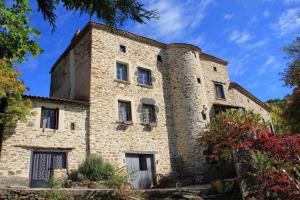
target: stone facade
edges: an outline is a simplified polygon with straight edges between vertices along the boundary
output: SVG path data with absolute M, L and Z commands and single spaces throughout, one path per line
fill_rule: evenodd
M 18 123 L 12 135 L 3 141 L 0 164 L 0 172 L 2 177 L 13 175 L 29 179 L 30 154 L 32 146 L 46 148 L 62 148 L 69 149 L 68 163 L 68 169 L 76 169 L 87 153 L 99 154 L 105 159 L 122 167 L 126 164 L 126 153 L 154 154 L 155 173 L 167 175 L 177 171 L 179 166 L 189 173 L 203 171 L 204 163 L 203 148 L 198 145 L 196 140 L 207 123 L 214 114 L 216 105 L 239 107 L 259 113 L 264 117 L 265 121 L 270 122 L 269 110 L 267 106 L 237 84 L 230 82 L 227 67 L 227 62 L 223 60 L 207 54 L 197 47 L 189 44 L 166 44 L 116 29 L 90 22 L 79 34 L 75 35 L 69 46 L 54 65 L 51 71 L 51 84 L 50 99 L 56 98 L 69 99 L 70 102 L 51 102 L 51 106 L 59 106 L 63 116 L 60 120 L 61 128 L 55 132 L 44 131 L 38 127 L 38 117 L 41 104 L 46 102 L 34 101 L 34 108 L 37 114 L 26 123 Z M 124 126 L 118 123 L 118 100 L 131 102 L 132 124 Z M 142 124 L 142 104 L 151 104 L 155 107 L 156 127 L 149 127 Z M 139 66 L 151 71 L 152 86 L 139 85 L 137 81 L 137 70 Z M 128 82 L 117 80 L 116 67 L 117 63 L 125 64 L 128 69 Z M 216 99 L 215 82 L 224 86 L 225 99 Z M 69 127 L 72 121 L 76 121 L 76 131 L 71 131 Z M 74 101 L 86 101 L 89 105 L 70 103 Z M 120 45 L 127 47 L 125 52 L 120 52 Z M 158 54 L 163 60 L 157 59 Z
M 29 181 L 32 158 L 31 154 L 35 151 L 65 151 L 68 155 L 67 165 L 69 170 L 77 169 L 79 164 L 83 161 L 86 156 L 87 119 L 87 105 L 81 104 L 68 103 L 64 101 L 43 100 L 41 99 L 33 98 L 32 101 L 34 114 L 29 118 L 27 122 L 19 122 L 13 127 L 6 127 L 3 133 L 2 147 L 0 161 L 0 185 L 28 185 Z M 44 129 L 40 127 L 41 111 L 41 107 L 54 108 L 59 109 L 59 122 L 57 130 L 49 129 Z M 75 130 L 71 130 L 71 123 L 75 123 Z

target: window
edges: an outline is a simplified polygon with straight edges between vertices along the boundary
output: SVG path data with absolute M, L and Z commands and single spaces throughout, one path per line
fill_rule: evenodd
M 143 104 L 142 108 L 143 118 L 143 123 L 155 123 L 156 121 L 155 113 L 155 109 L 154 105 L 151 105 Z
M 196 54 L 196 52 L 192 51 L 194 52 L 192 52 L 195 58 L 197 57 Z
M 213 69 L 216 73 L 217 72 L 217 68 L 215 67 L 213 67 Z
M 117 69 L 116 67 L 117 71 L 117 80 L 126 81 L 128 81 L 128 69 L 127 65 L 123 64 L 117 63 Z
M 225 99 L 225 96 L 223 86 L 222 84 L 215 83 L 216 98 L 221 99 Z
M 118 101 L 119 117 L 119 121 L 122 122 L 130 122 L 132 121 L 131 114 L 131 104 L 130 102 L 122 101 Z
M 199 78 L 197 78 L 197 81 L 200 85 L 201 83 L 201 79 Z
M 62 152 L 56 152 L 52 153 L 52 168 L 55 169 L 65 169 L 66 167 L 66 153 Z
M 160 62 L 162 62 L 162 56 L 160 55 L 157 56 L 157 61 Z
M 71 124 L 71 130 L 75 130 L 75 123 L 73 121 Z
M 120 45 L 120 52 L 125 53 L 126 53 L 126 46 L 122 45 Z
M 41 116 L 41 125 L 40 123 L 41 128 L 58 129 L 58 117 L 59 111 L 58 109 L 54 109 L 46 108 L 42 107 Z
M 147 157 L 144 155 L 140 155 L 139 158 L 139 165 L 140 171 L 147 171 Z
M 205 120 L 207 119 L 206 113 L 202 113 L 204 112 L 200 113 L 202 114 L 202 119 Z
M 146 69 L 140 68 L 138 68 L 138 84 L 150 86 L 152 85 L 151 76 L 151 71 Z

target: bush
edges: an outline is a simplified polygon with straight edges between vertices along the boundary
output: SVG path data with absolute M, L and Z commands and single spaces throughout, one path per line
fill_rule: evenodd
M 285 134 L 281 136 L 275 135 L 267 128 L 259 116 L 250 111 L 241 112 L 237 110 L 230 110 L 220 114 L 214 119 L 210 123 L 208 131 L 204 133 L 201 141 L 209 147 L 210 160 L 232 160 L 235 151 L 235 159 L 239 166 L 237 169 L 239 172 L 243 187 L 242 190 L 246 186 L 248 197 L 253 197 L 256 199 L 299 199 L 300 191 L 300 162 L 299 158 L 300 146 L 300 135 L 289 135 Z
M 85 163 L 82 163 L 78 170 L 79 172 L 80 173 L 84 175 L 87 178 L 92 181 L 96 181 L 107 180 L 111 179 L 114 175 L 116 171 L 114 166 L 107 162 L 103 160 L 103 158 L 99 156 L 95 155 L 89 155 L 84 162 Z

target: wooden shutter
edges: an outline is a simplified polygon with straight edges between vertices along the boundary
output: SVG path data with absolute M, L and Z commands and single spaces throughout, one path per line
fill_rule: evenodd
M 58 129 L 59 125 L 59 108 L 54 109 L 56 110 L 56 120 L 55 118 L 56 121 L 55 125 L 55 129 Z

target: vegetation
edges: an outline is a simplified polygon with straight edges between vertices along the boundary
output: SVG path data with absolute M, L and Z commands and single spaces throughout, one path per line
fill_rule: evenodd
M 247 185 L 252 193 L 249 194 L 258 199 L 297 199 L 300 194 L 300 163 L 299 159 L 300 145 L 300 135 L 286 135 L 279 136 L 272 134 L 263 122 L 259 115 L 255 114 L 251 111 L 244 112 L 236 110 L 229 110 L 222 113 L 212 120 L 209 126 L 209 130 L 201 137 L 201 142 L 210 147 L 210 159 L 215 160 L 224 159 L 231 160 L 237 156 L 238 160 L 243 171 L 242 178 L 247 180 Z
M 27 0 L 18 0 L 8 1 L 0 0 L 0 107 L 3 108 L 0 112 L 0 124 L 12 123 L 17 120 L 25 120 L 30 113 L 31 104 L 29 100 L 24 100 L 21 95 L 28 90 L 24 85 L 22 80 L 19 79 L 20 73 L 15 65 L 20 65 L 29 58 L 27 56 L 36 56 L 43 52 L 42 50 L 34 39 L 40 36 L 40 32 L 29 25 L 29 17 L 32 11 Z M 68 11 L 74 10 L 78 11 L 82 14 L 86 13 L 91 17 L 95 15 L 99 20 L 111 26 L 120 25 L 128 19 L 141 23 L 145 23 L 146 21 L 157 17 L 157 10 L 145 10 L 144 5 L 135 0 L 96 0 L 92 1 L 72 0 L 37 0 L 38 9 L 42 14 L 45 20 L 49 22 L 54 32 L 56 19 L 55 11 L 60 2 Z
M 285 47 L 283 49 L 287 56 L 288 61 L 286 69 L 281 73 L 281 78 L 283 81 L 285 86 L 287 86 L 293 89 L 292 94 L 288 95 L 282 99 L 271 100 L 267 101 L 268 105 L 272 108 L 272 120 L 276 133 L 281 134 L 288 132 L 291 133 L 300 133 L 300 37 L 297 37 L 296 39 Z
M 50 179 L 48 187 L 51 189 L 47 192 L 45 192 L 45 197 L 46 199 L 57 200 L 70 200 L 72 199 L 70 194 L 64 189 L 63 189 L 65 185 L 65 180 L 61 179 Z
M 271 117 L 274 130 L 276 134 L 280 134 L 281 135 L 286 133 L 291 132 L 291 127 L 292 125 L 288 123 L 288 122 L 285 118 L 286 103 L 285 100 L 277 99 L 273 100 L 269 100 L 266 102 L 271 109 Z
M 94 155 L 89 155 L 83 163 L 79 168 L 79 173 L 83 174 L 85 177 L 92 181 L 108 180 L 108 179 L 112 178 L 115 173 L 115 168 L 109 163 L 103 160 L 100 156 Z
M 106 184 L 110 187 L 117 187 L 122 185 L 123 184 L 127 183 L 127 177 L 123 169 L 119 169 L 103 159 L 102 157 L 96 155 L 90 154 L 86 159 L 81 165 L 78 170 L 79 173 L 83 175 L 88 179 L 91 181 L 105 181 Z

